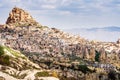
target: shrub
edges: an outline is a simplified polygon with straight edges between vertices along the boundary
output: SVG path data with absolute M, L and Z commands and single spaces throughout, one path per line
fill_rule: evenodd
M 88 65 L 79 65 L 78 67 L 80 71 L 84 72 L 82 73 L 92 72 L 92 70 L 91 70 L 86 66 Z
M 76 80 L 76 78 L 72 77 L 68 77 L 60 76 L 59 79 L 62 80 Z
M 10 60 L 9 62 L 10 57 L 6 55 L 7 56 L 0 56 L 0 63 L 4 65 L 10 65 Z
M 4 50 L 2 46 L 0 46 L 0 56 L 4 54 Z
M 113 71 L 111 70 L 108 74 L 108 78 L 111 80 L 116 80 L 116 75 L 115 71 Z
M 42 71 L 44 72 L 38 72 L 34 75 L 37 77 L 46 77 L 50 76 L 48 72 L 46 71 Z
M 4 59 L 4 63 L 7 65 L 11 64 L 10 63 L 9 59 L 11 58 L 9 56 L 5 56 Z

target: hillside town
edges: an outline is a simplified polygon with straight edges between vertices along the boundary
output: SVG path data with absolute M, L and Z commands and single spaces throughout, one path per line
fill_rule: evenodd
M 109 77 L 105 75 L 112 71 L 115 71 L 117 76 L 116 80 L 119 80 L 120 78 L 120 39 L 116 42 L 106 42 L 90 41 L 86 39 L 79 37 L 81 36 L 69 34 L 55 28 L 50 28 L 46 26 L 43 26 L 37 22 L 25 11 L 19 8 L 15 7 L 10 13 L 5 25 L 0 25 L 0 45 L 3 45 L 12 48 L 21 52 L 29 59 L 40 66 L 42 69 L 51 70 L 56 70 L 61 78 L 61 75 L 65 78 L 69 78 L 65 80 L 70 80 L 71 77 L 75 79 L 71 79 L 72 80 L 105 80 Z M 86 71 L 82 70 L 85 68 Z M 64 80 L 62 78 L 59 80 Z M 98 78 L 100 77 L 101 79 Z

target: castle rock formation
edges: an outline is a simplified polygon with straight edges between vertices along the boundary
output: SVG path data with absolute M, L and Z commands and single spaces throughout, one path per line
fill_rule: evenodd
M 6 24 L 10 25 L 14 26 L 12 25 L 17 26 L 36 26 L 41 25 L 37 22 L 36 22 L 30 14 L 22 9 L 16 7 L 15 6 L 9 14 L 9 16 L 6 22 Z

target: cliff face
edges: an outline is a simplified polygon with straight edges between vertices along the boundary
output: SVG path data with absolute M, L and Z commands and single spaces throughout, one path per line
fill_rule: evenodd
M 9 16 L 6 22 L 6 24 L 12 25 L 11 24 L 15 26 L 23 26 L 21 25 L 25 26 L 29 26 L 27 25 L 32 26 L 34 26 L 41 25 L 37 22 L 36 22 L 30 14 L 22 9 L 16 7 L 12 9 L 12 10 L 9 14 Z

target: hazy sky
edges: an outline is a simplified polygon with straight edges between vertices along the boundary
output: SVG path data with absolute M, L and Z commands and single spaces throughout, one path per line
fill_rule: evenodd
M 6 19 L 8 16 L 9 11 L 15 6 L 22 8 L 26 10 L 38 21 L 43 25 L 46 25 L 51 27 L 55 27 L 60 29 L 75 28 L 85 28 L 98 27 L 115 26 L 120 26 L 120 0 L 0 0 L 0 23 L 5 23 Z

